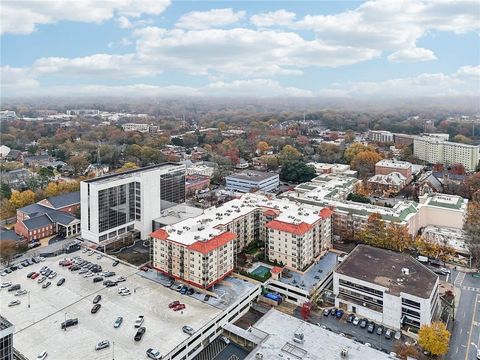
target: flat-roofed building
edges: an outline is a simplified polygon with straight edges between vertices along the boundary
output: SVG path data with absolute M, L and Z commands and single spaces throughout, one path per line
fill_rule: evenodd
M 303 269 L 314 262 L 319 257 L 326 252 L 331 245 L 331 210 L 314 206 L 294 203 L 286 199 L 279 199 L 259 194 L 246 194 L 241 197 L 228 202 L 220 206 L 207 209 L 202 214 L 159 229 L 151 234 L 153 245 L 153 266 L 160 271 L 200 287 L 208 288 L 233 271 L 237 256 L 251 241 L 265 242 L 266 254 L 270 261 L 280 262 L 293 269 Z
M 393 159 L 383 159 L 375 164 L 375 175 L 388 175 L 395 172 L 402 174 L 406 179 L 407 183 L 411 182 L 412 178 L 412 164 L 405 161 L 401 161 Z
M 13 336 L 15 329 L 14 325 L 4 318 L 5 317 L 0 316 L 0 360 L 14 360 Z
M 394 134 L 388 131 L 374 130 L 370 130 L 368 133 L 368 139 L 375 142 L 390 143 L 394 141 Z
M 233 174 L 226 177 L 226 189 L 228 190 L 242 192 L 246 193 L 252 190 L 259 190 L 267 192 L 273 191 L 279 187 L 279 174 L 271 172 L 263 172 L 250 170 L 239 173 Z
M 359 245 L 338 265 L 333 274 L 333 290 L 335 297 L 335 306 L 382 324 L 393 329 L 399 329 L 403 326 L 410 326 L 418 329 L 421 325 L 429 324 L 437 318 L 439 310 L 439 280 L 436 274 L 412 257 L 408 255 L 365 245 Z
M 150 124 L 138 123 L 125 123 L 127 124 L 123 124 L 122 127 L 125 132 L 136 131 L 144 133 L 148 133 L 150 130 Z
M 465 223 L 467 212 L 468 200 L 456 195 L 450 195 L 438 193 L 431 194 L 425 194 L 419 197 L 419 201 L 420 205 L 417 223 L 417 227 L 420 228 L 430 225 L 449 227 L 458 229 L 462 229 Z
M 174 163 L 164 163 L 104 176 L 84 181 L 80 184 L 81 212 L 81 229 L 83 238 L 96 243 L 101 243 L 107 240 L 113 240 L 120 236 L 135 230 L 139 232 L 142 239 L 146 239 L 152 231 L 153 220 L 161 216 L 162 211 L 171 207 L 185 202 L 185 165 Z
M 454 228 L 441 226 L 429 225 L 424 228 L 422 232 L 422 236 L 427 240 L 435 244 L 442 245 L 446 245 L 450 247 L 454 250 L 456 254 L 468 258 L 470 254 L 467 244 L 470 239 L 470 237 L 465 230 L 461 229 Z

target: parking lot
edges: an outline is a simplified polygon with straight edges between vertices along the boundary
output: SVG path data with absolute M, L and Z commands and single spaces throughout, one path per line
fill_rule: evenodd
M 84 259 L 101 265 L 103 270 L 111 270 L 117 274 L 112 279 L 122 276 L 128 279 L 117 286 L 106 288 L 101 282 L 93 283 L 93 277 L 86 278 L 58 265 L 64 256 L 48 258 L 43 262 L 18 270 L 1 277 L 0 282 L 10 281 L 29 291 L 29 294 L 16 297 L 13 292 L 8 292 L 6 288 L 0 290 L 0 313 L 15 325 L 14 346 L 27 357 L 33 359 L 42 351 L 47 351 L 50 359 L 112 359 L 114 350 L 116 359 L 146 359 L 146 349 L 154 347 L 164 355 L 190 336 L 182 332 L 182 326 L 188 325 L 197 330 L 221 311 L 216 308 L 203 303 L 189 296 L 183 296 L 176 292 L 150 280 L 138 275 L 138 269 L 120 263 L 117 267 L 112 267 L 112 260 L 106 257 L 97 260 L 97 254 L 90 256 L 78 251 L 68 256 L 80 256 Z M 45 289 L 35 280 L 28 279 L 27 274 L 33 271 L 39 271 L 42 266 L 47 266 L 57 272 L 58 276 L 51 280 L 52 285 Z M 133 325 L 138 315 L 145 315 L 146 332 L 142 340 L 136 343 L 133 338 L 136 332 Z M 78 318 L 79 324 L 64 331 L 60 327 L 65 318 Z M 168 304 L 176 299 L 186 305 L 186 310 L 175 312 L 168 308 Z M 91 314 L 92 300 L 98 293 L 102 296 L 100 310 L 95 314 Z M 102 340 L 110 340 L 111 347 L 95 352 L 95 345 Z M 126 296 L 119 296 L 118 287 L 128 287 L 133 294 Z M 112 326 L 118 316 L 123 316 L 123 324 L 117 329 Z M 20 305 L 8 307 L 9 301 L 22 300 Z M 57 286 L 57 281 L 62 277 L 67 279 L 62 286 Z
M 352 324 L 347 322 L 346 319 L 348 314 L 346 314 L 340 319 L 330 315 L 328 316 L 324 316 L 320 313 L 312 313 L 309 318 L 309 322 L 317 324 L 323 325 L 328 329 L 336 333 L 342 333 L 346 336 L 362 343 L 369 343 L 376 349 L 389 353 L 393 351 L 394 345 L 396 341 L 393 337 L 393 333 L 391 339 L 385 339 L 385 330 L 382 335 L 376 335 L 376 327 L 374 333 L 369 333 L 366 328 L 361 328 L 359 325 L 355 326 Z M 406 338 L 402 334 L 401 341 L 405 342 Z

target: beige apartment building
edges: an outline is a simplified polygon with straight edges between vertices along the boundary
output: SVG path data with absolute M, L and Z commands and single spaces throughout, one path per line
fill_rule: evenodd
M 480 147 L 472 145 L 450 142 L 446 141 L 441 137 L 421 136 L 414 137 L 414 155 L 419 159 L 428 163 L 433 164 L 439 163 L 447 165 L 462 164 L 467 171 L 475 171 L 479 163 L 480 157 Z
M 169 225 L 150 233 L 153 244 L 153 266 L 157 270 L 198 287 L 209 288 L 232 272 L 236 262 L 236 255 L 240 252 L 253 240 L 265 243 L 266 255 L 271 262 L 278 261 L 293 269 L 302 269 L 311 264 L 331 246 L 331 211 L 317 206 L 296 203 L 286 199 L 280 199 L 259 194 L 246 194 L 220 206 L 207 209 L 201 215 L 183 220 L 173 225 Z

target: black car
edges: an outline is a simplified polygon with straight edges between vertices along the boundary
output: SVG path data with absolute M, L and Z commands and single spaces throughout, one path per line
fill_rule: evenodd
M 100 303 L 101 297 L 100 293 L 98 296 L 97 294 L 93 300 L 93 304 L 97 304 L 99 301 Z
M 107 280 L 103 282 L 103 285 L 107 287 L 112 287 L 117 285 L 117 282 L 109 280 Z
M 106 277 L 112 277 L 116 275 L 116 273 L 114 272 L 109 272 L 105 274 L 104 277 L 108 278 Z
M 61 329 L 65 329 L 71 326 L 77 325 L 78 323 L 78 319 L 76 318 L 72 319 L 69 319 L 64 322 L 61 323 Z
M 30 272 L 29 274 L 28 272 L 27 278 L 31 278 L 32 276 L 35 272 Z
M 115 260 L 112 265 L 114 267 L 118 265 L 119 264 L 119 260 Z
M 187 295 L 193 295 L 195 291 L 193 288 L 189 288 L 187 291 Z
M 93 281 L 94 283 L 103 281 L 103 277 L 97 277 L 93 278 Z
M 375 324 L 372 322 L 371 321 L 368 325 L 367 331 L 370 333 L 374 333 L 375 329 Z
M 368 321 L 366 319 L 362 319 L 359 324 L 361 328 L 365 328 L 367 325 Z
M 18 290 L 22 287 L 21 286 L 20 284 L 15 284 L 13 285 L 8 288 L 8 292 L 10 292 Z
M 380 324 L 377 328 L 376 334 L 378 335 L 382 335 L 383 333 L 384 327 L 381 325 Z
M 57 285 L 58 286 L 64 285 L 62 284 L 65 282 L 65 278 L 62 278 L 58 280 Z
M 36 264 L 40 262 L 39 260 L 34 257 L 33 258 L 32 256 L 31 261 Z
M 347 322 L 350 323 L 352 323 L 354 318 L 355 318 L 355 315 L 353 314 L 349 314 L 347 318 Z
M 93 314 L 97 313 L 100 308 L 101 308 L 101 304 L 96 304 L 92 307 L 91 312 Z
M 338 309 L 334 308 L 332 309 L 331 310 L 330 315 L 333 316 L 335 316 L 337 310 Z
M 206 294 L 204 298 L 204 301 L 209 301 L 210 297 L 210 295 Z
M 144 327 L 140 327 L 134 337 L 135 342 L 136 341 L 140 341 L 145 333 L 146 332 L 146 328 Z

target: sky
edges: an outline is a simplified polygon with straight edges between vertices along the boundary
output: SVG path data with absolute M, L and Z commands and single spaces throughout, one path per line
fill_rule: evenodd
M 317 97 L 340 98 L 404 98 L 450 96 L 478 96 L 480 92 L 480 2 L 476 0 L 300 1 L 188 1 L 154 0 L 2 0 L 0 29 L 1 49 L 1 89 L 3 97 L 60 96 L 152 96 L 167 97 L 196 96 L 229 97 Z

